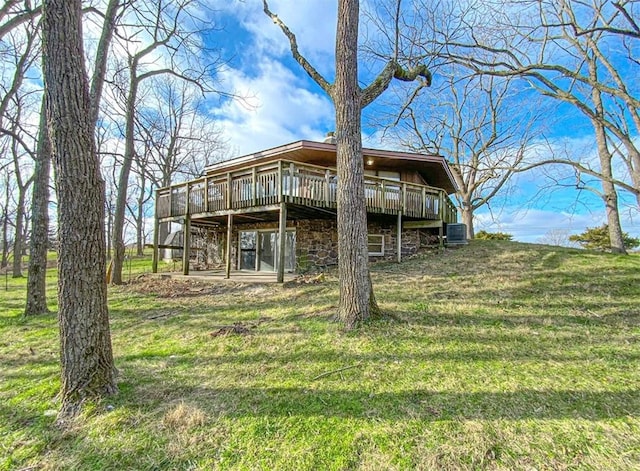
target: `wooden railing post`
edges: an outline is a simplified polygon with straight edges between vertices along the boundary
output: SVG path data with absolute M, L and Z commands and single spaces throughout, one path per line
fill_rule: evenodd
M 445 217 L 444 200 L 442 189 L 439 192 L 439 201 L 438 216 L 440 220 L 444 221 Z
M 204 181 L 204 189 L 203 193 L 204 201 L 204 212 L 209 212 L 209 208 L 208 187 L 208 177 L 205 176 Z
M 293 163 L 290 163 L 289 168 L 289 188 L 290 196 L 300 196 L 298 195 L 294 195 L 293 187 L 294 179 L 295 167 Z
M 278 199 L 278 203 L 282 203 L 283 201 L 283 165 L 281 160 L 279 160 L 278 163 L 278 183 L 277 181 L 278 187 L 277 191 Z
M 257 188 L 257 170 L 255 166 L 252 169 L 252 184 L 251 188 L 252 192 L 252 206 L 256 206 L 257 202 L 257 196 L 256 192 Z
M 325 186 L 324 190 L 325 198 L 325 204 L 328 208 L 330 205 L 330 173 L 329 169 L 325 169 L 325 180 L 324 184 Z
M 402 186 L 402 207 L 399 209 L 402 211 L 406 214 L 407 212 L 407 187 L 406 183 L 403 183 Z
M 169 188 L 169 196 L 168 200 L 169 206 L 169 216 L 174 216 L 173 199 L 173 189 L 170 185 Z
M 190 185 L 187 181 L 186 185 L 185 198 L 185 215 L 189 215 L 191 213 L 190 208 Z
M 226 205 L 226 209 L 232 209 L 233 198 L 232 193 L 232 180 L 231 173 L 227 173 L 227 186 Z
M 386 210 L 386 189 L 385 182 L 383 179 L 381 183 L 381 187 L 382 199 L 381 204 L 383 211 Z

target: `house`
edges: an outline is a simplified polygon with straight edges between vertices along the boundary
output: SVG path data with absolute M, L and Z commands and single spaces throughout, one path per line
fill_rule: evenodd
M 194 251 L 206 251 L 206 260 L 220 262 L 225 266 L 227 278 L 232 270 L 276 271 L 281 282 L 285 272 L 300 272 L 337 264 L 336 198 L 337 194 L 336 145 L 330 142 L 315 142 L 303 140 L 211 165 L 200 178 L 156 190 L 156 221 L 154 235 L 154 271 L 157 271 L 158 249 L 165 247 L 160 241 L 161 226 L 169 222 L 180 222 L 184 228 L 182 242 L 184 247 L 183 272 L 189 274 L 189 260 Z M 457 221 L 457 210 L 448 196 L 457 190 L 449 168 L 443 156 L 370 149 L 363 149 L 365 176 L 365 194 L 368 218 L 369 252 L 371 259 L 391 259 L 400 261 L 402 256 L 414 253 L 424 244 L 429 232 L 435 231 L 441 241 L 447 225 Z

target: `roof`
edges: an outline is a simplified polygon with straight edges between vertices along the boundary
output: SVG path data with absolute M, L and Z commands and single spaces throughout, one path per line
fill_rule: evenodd
M 449 194 L 456 192 L 457 188 L 449 167 L 443 156 L 412 153 L 377 149 L 363 148 L 363 157 L 366 169 L 377 170 L 416 171 L 432 186 L 441 188 Z M 277 160 L 290 160 L 296 162 L 303 162 L 326 167 L 336 167 L 336 144 L 302 140 L 213 164 L 205 168 L 205 174 L 209 175 L 238 170 L 244 167 Z

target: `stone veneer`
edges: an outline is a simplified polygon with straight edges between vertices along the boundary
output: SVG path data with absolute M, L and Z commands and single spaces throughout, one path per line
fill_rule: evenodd
M 296 229 L 296 272 L 300 273 L 321 270 L 327 267 L 337 265 L 338 251 L 337 222 L 333 220 L 323 219 L 288 221 L 286 229 Z M 222 265 L 224 257 L 226 233 L 226 229 L 217 230 L 211 229 L 205 232 L 198 231 L 197 241 L 194 233 L 194 244 L 200 248 L 201 255 L 197 257 L 199 266 L 204 265 L 208 268 Z M 397 260 L 396 223 L 371 222 L 367 225 L 369 234 L 382 234 L 384 238 L 384 256 L 371 256 L 369 261 L 388 260 Z M 431 242 L 431 238 L 422 231 L 414 229 L 410 229 L 402 231 L 402 257 L 414 254 L 423 246 Z M 244 231 L 269 229 L 278 230 L 277 222 L 266 223 L 244 224 L 234 226 L 232 240 L 232 269 L 236 269 L 238 260 L 238 242 L 239 232 Z

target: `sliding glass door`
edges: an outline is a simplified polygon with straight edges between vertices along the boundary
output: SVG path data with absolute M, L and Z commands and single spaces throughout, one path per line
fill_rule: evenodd
M 279 254 L 278 232 L 271 230 L 264 230 L 262 231 L 244 231 L 240 232 L 240 261 L 239 265 L 241 269 L 255 270 L 269 272 L 275 272 L 278 268 Z M 295 269 L 295 231 L 286 231 L 285 248 L 285 264 L 284 268 L 285 272 L 293 272 Z

